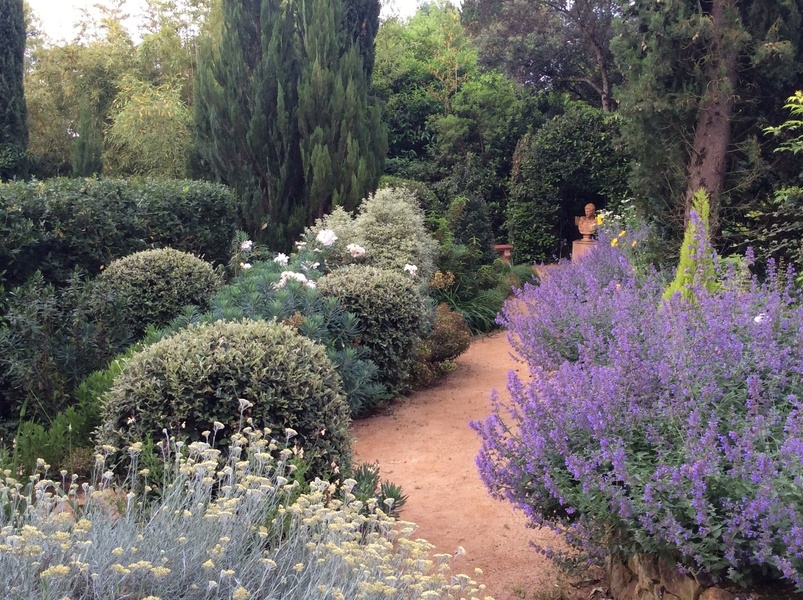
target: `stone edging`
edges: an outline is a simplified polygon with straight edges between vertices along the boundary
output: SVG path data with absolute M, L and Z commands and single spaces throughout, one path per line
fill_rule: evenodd
M 637 555 L 632 556 L 625 561 L 608 558 L 605 565 L 610 585 L 610 594 L 613 600 L 736 600 L 735 596 L 729 592 L 713 585 L 713 581 L 701 574 L 696 576 L 680 573 L 666 560 L 653 555 Z

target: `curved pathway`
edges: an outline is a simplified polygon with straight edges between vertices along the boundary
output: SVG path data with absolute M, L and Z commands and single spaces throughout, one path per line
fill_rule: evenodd
M 417 537 L 425 538 L 436 546 L 436 552 L 454 553 L 459 545 L 468 553 L 455 559 L 453 571 L 473 575 L 475 567 L 483 570 L 477 581 L 487 584 L 487 593 L 497 600 L 519 599 L 546 600 L 570 597 L 577 591 L 563 581 L 557 568 L 529 545 L 531 541 L 544 543 L 556 540 L 552 532 L 527 528 L 525 518 L 509 504 L 491 498 L 480 479 L 474 461 L 480 446 L 479 436 L 469 427 L 469 421 L 483 419 L 490 411 L 490 389 L 505 391 L 507 372 L 526 368 L 514 361 L 505 333 L 496 333 L 474 342 L 466 353 L 457 360 L 458 368 L 437 386 L 396 401 L 387 412 L 355 423 L 352 428 L 356 458 L 363 462 L 379 462 L 381 477 L 400 485 L 409 497 L 400 517 L 418 524 Z

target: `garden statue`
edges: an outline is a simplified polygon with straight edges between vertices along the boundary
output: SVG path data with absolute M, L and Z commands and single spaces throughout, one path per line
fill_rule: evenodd
M 584 208 L 585 216 L 575 217 L 575 223 L 582 235 L 582 241 L 590 241 L 598 226 L 596 214 L 596 206 L 592 203 L 587 203 Z
M 579 258 L 587 253 L 596 246 L 596 241 L 592 239 L 592 235 L 596 232 L 598 226 L 596 212 L 596 206 L 592 203 L 587 203 L 584 208 L 584 216 L 575 217 L 575 223 L 582 235 L 582 239 L 574 241 L 572 245 L 572 262 L 576 262 Z

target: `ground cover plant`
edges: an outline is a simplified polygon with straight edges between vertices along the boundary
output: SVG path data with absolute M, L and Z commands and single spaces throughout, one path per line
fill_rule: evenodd
M 627 233 L 601 239 L 599 249 L 576 265 L 559 265 L 538 287 L 526 285 L 500 317 L 532 378 L 531 382 L 510 373 L 508 387 L 513 402 L 508 411 L 497 397 L 493 416 L 474 425 L 484 441 L 478 462 L 484 482 L 495 496 L 508 499 L 525 512 L 532 523 L 561 531 L 574 549 L 596 559 L 608 554 L 656 553 L 677 561 L 681 569 L 712 574 L 714 578 L 744 585 L 765 578 L 784 579 L 803 589 L 803 515 L 800 490 L 803 483 L 803 379 L 803 299 L 790 274 L 776 272 L 770 264 L 766 282 L 745 276 L 744 270 L 718 260 L 710 249 L 703 226 L 698 229 L 692 263 L 699 273 L 687 291 L 662 300 L 666 282 L 653 271 L 635 270 Z M 716 264 L 716 286 L 707 286 L 704 275 L 710 263 Z
M 231 437 L 227 456 L 203 441 L 184 445 L 174 440 L 163 441 L 163 493 L 154 500 L 148 496 L 149 472 L 136 462 L 142 445 L 136 444 L 127 450 L 132 460 L 128 480 L 115 487 L 111 471 L 105 471 L 104 458 L 112 449 L 106 447 L 100 455 L 95 483 L 79 485 L 63 472 L 52 481 L 46 465 L 40 463 L 39 477 L 24 485 L 5 471 L 0 490 L 0 583 L 10 599 L 70 598 L 88 600 L 129 597 L 141 600 L 262 599 L 418 599 L 480 598 L 484 587 L 465 574 L 447 578 L 450 554 L 431 555 L 432 545 L 410 538 L 415 526 L 386 516 L 393 503 L 377 504 L 376 500 L 359 501 L 354 493 L 357 482 L 347 478 L 340 487 L 317 480 L 302 494 L 294 477 L 294 452 L 284 445 L 293 432 L 273 431 L 247 428 Z M 77 502 L 79 492 L 86 500 Z

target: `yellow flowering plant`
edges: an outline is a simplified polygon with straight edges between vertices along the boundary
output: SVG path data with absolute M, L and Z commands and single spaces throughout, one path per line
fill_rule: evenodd
M 125 481 L 116 485 L 104 462 L 114 449 L 100 449 L 96 481 L 80 485 L 74 480 L 53 481 L 41 469 L 28 481 L 17 481 L 9 470 L 0 475 L 0 585 L 8 597 L 23 600 L 68 598 L 90 600 L 115 598 L 160 599 L 305 599 L 356 599 L 481 598 L 485 587 L 466 575 L 448 576 L 450 555 L 432 555 L 433 546 L 413 536 L 416 525 L 390 518 L 374 498 L 362 503 L 353 493 L 356 480 L 348 479 L 338 486 L 316 479 L 306 493 L 298 494 L 298 483 L 292 480 L 293 452 L 266 430 L 246 428 L 230 437 L 228 457 L 206 442 L 172 442 L 163 468 L 170 483 L 159 497 L 149 501 L 141 484 L 144 476 L 132 469 Z M 79 501 L 83 507 L 79 515 L 70 510 L 67 500 Z

